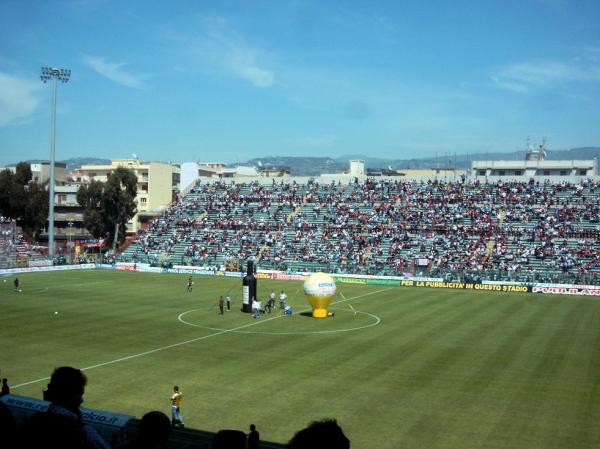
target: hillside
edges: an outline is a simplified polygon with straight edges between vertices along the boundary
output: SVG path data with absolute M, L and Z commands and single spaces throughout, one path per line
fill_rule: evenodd
M 339 173 L 348 169 L 350 160 L 358 159 L 365 161 L 366 168 L 375 169 L 392 167 L 394 169 L 418 169 L 442 167 L 455 167 L 459 169 L 468 169 L 474 160 L 524 160 L 525 151 L 517 151 L 508 153 L 501 153 L 447 154 L 436 157 L 401 159 L 372 157 L 362 154 L 347 154 L 335 158 L 327 157 L 309 157 L 267 156 L 248 160 L 239 164 L 260 167 L 289 167 L 293 176 L 317 176 L 323 173 Z M 600 147 L 582 147 L 568 150 L 547 150 L 547 160 L 581 160 L 600 159 Z M 69 171 L 82 165 L 101 164 L 110 164 L 111 160 L 91 157 L 80 157 L 59 161 L 66 163 Z M 39 163 L 45 160 L 29 160 L 30 163 Z
M 437 157 L 401 159 L 369 157 L 363 154 L 348 154 L 336 158 L 324 157 L 286 157 L 282 156 L 255 158 L 249 160 L 240 165 L 265 166 L 285 166 L 291 169 L 292 175 L 299 176 L 316 176 L 322 173 L 338 173 L 349 168 L 349 160 L 359 159 L 364 161 L 367 168 L 375 169 L 391 167 L 395 169 L 417 169 L 443 167 L 455 167 L 459 169 L 466 169 L 470 167 L 472 160 L 523 160 L 525 156 L 524 150 L 510 153 L 486 153 L 443 155 Z M 546 160 L 581 160 L 600 159 L 600 147 L 583 147 L 566 150 L 548 150 Z

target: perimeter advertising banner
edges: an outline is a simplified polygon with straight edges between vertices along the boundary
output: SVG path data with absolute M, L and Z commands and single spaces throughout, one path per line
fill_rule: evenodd
M 532 288 L 532 293 L 552 294 L 569 295 L 592 296 L 600 296 L 600 286 L 582 286 L 572 285 L 574 286 L 543 284 L 534 284 Z
M 204 275 L 209 276 L 218 275 L 218 270 L 214 267 L 206 267 L 184 266 L 175 266 L 172 268 L 163 268 L 161 269 L 163 273 L 181 274 L 198 275 Z
M 447 282 L 440 278 L 418 277 L 407 274 L 400 276 L 375 276 L 371 275 L 331 274 L 335 281 L 339 283 L 433 288 L 476 290 L 521 293 L 535 293 L 561 295 L 600 296 L 600 286 L 594 285 L 550 284 L 544 283 L 526 284 L 522 282 L 510 281 L 483 281 L 479 283 L 455 282 Z M 98 264 L 100 265 L 88 264 L 41 267 L 6 269 L 0 269 L 0 277 L 20 273 L 43 271 L 54 271 L 101 268 L 134 271 L 156 272 L 195 275 L 241 277 L 245 274 L 238 272 L 226 272 L 215 266 L 201 267 L 177 265 L 169 269 L 153 267 L 143 263 L 118 263 L 114 265 Z M 258 270 L 256 278 L 296 281 L 304 281 L 311 273 L 306 272 L 284 272 L 273 270 Z
M 36 267 L 26 268 L 22 268 L 0 269 L 0 275 L 8 275 L 22 273 L 40 272 L 55 271 L 76 270 L 81 269 L 93 269 L 96 267 L 95 264 L 79 264 L 77 265 L 69 265 L 47 266 Z
M 359 277 L 339 276 L 334 275 L 332 276 L 336 283 L 364 284 L 365 285 L 378 285 L 399 286 L 401 281 L 397 279 L 393 279 L 380 277 L 364 276 Z
M 125 433 L 127 424 L 135 417 L 126 415 L 81 407 L 81 411 L 84 422 L 92 426 L 108 441 L 113 441 L 116 435 L 119 442 L 125 441 L 126 435 Z M 18 425 L 26 419 L 36 413 L 46 411 L 49 405 L 49 402 L 33 398 L 9 394 L 0 399 L 11 411 Z
M 434 288 L 453 289 L 477 290 L 518 293 L 526 293 L 531 292 L 531 287 L 526 285 L 509 285 L 489 284 L 475 283 L 455 282 L 433 281 L 400 280 L 400 286 L 415 287 Z

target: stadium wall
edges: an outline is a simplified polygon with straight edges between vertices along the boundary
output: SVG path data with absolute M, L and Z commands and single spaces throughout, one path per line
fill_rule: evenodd
M 448 282 L 441 278 L 420 277 L 411 275 L 399 276 L 384 276 L 335 274 L 330 274 L 336 282 L 341 283 L 372 285 L 382 285 L 402 287 L 458 289 L 502 292 L 511 293 L 533 293 L 595 296 L 600 296 L 600 287 L 591 285 L 551 284 L 544 284 L 538 283 L 528 284 L 521 282 L 497 281 L 483 281 L 479 283 L 455 282 Z M 147 272 L 155 272 L 192 275 L 238 277 L 241 279 L 246 274 L 242 272 L 228 272 L 213 266 L 205 267 L 176 265 L 171 268 L 163 268 L 151 267 L 147 264 L 119 263 L 115 264 L 114 269 L 121 270 Z M 312 273 L 306 272 L 291 273 L 273 270 L 264 270 L 258 269 L 256 275 L 257 279 L 266 279 L 296 281 L 304 281 Z
M 20 268 L 0 269 L 0 276 L 5 276 L 13 274 L 33 272 L 61 271 L 70 270 L 95 269 L 97 265 L 93 264 L 80 264 L 76 265 L 66 265 L 48 266 L 44 266 L 24 268 Z
M 135 417 L 101 410 L 84 408 L 82 406 L 81 411 L 83 421 L 90 425 L 108 441 L 122 443 L 126 441 L 128 434 L 128 425 Z M 18 425 L 34 414 L 40 412 L 45 412 L 48 408 L 50 403 L 46 401 L 34 398 L 9 394 L 0 399 L 10 410 Z
M 383 276 L 338 274 L 332 273 L 331 275 L 337 283 L 372 285 L 383 285 L 399 287 L 435 288 L 476 290 L 515 293 L 532 293 L 586 296 L 600 296 L 600 286 L 588 285 L 536 283 L 528 284 L 520 282 L 498 281 L 482 281 L 481 283 L 449 282 L 441 278 L 420 277 L 411 275 L 399 276 Z M 154 273 L 164 273 L 209 276 L 238 277 L 243 278 L 244 272 L 228 272 L 214 266 L 204 267 L 176 265 L 171 268 L 152 267 L 148 264 L 119 262 L 113 265 L 101 264 L 62 265 L 58 266 L 5 269 L 0 270 L 0 276 L 6 276 L 20 273 L 58 271 L 82 269 L 112 269 L 122 271 L 132 271 Z M 258 279 L 268 279 L 290 281 L 303 281 L 312 273 L 306 272 L 289 273 L 280 271 L 258 269 L 256 275 Z

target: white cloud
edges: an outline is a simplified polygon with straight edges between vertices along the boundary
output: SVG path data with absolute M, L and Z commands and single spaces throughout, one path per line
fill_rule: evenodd
M 552 87 L 562 83 L 581 82 L 589 81 L 596 82 L 600 81 L 600 65 L 591 58 L 575 58 L 568 63 L 553 61 L 531 62 L 510 65 L 500 68 L 496 73 L 491 76 L 492 80 L 498 87 L 515 92 L 524 93 L 533 90 L 531 89 Z
M 141 89 L 144 85 L 141 76 L 132 74 L 123 68 L 128 64 L 124 63 L 114 63 L 106 61 L 104 57 L 84 56 L 83 61 L 86 65 L 101 75 L 116 83 L 129 87 Z
M 227 56 L 229 66 L 237 76 L 245 80 L 249 81 L 254 85 L 261 88 L 270 87 L 274 82 L 274 76 L 271 71 L 258 67 L 254 59 L 253 53 L 238 49 L 236 51 Z
M 19 78 L 0 72 L 0 126 L 4 126 L 18 123 L 26 119 L 30 116 L 37 110 L 40 100 L 35 93 L 43 87 L 41 83 Z
M 245 38 L 231 26 L 227 20 L 222 18 L 205 18 L 202 23 L 206 41 L 198 44 L 203 57 L 211 54 L 213 63 L 219 65 L 228 72 L 241 79 L 248 81 L 257 87 L 264 88 L 272 86 L 275 81 L 275 76 L 272 70 L 267 69 L 259 61 L 260 51 L 247 43 Z
M 529 92 L 529 88 L 527 85 L 517 81 L 512 80 L 508 80 L 502 77 L 496 76 L 492 76 L 491 78 L 495 85 L 503 89 L 519 93 L 524 93 Z

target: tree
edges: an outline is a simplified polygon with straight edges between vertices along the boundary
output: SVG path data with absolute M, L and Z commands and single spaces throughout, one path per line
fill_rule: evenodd
M 29 184 L 33 177 L 30 164 L 26 162 L 19 162 L 16 167 L 15 174 L 15 181 L 18 185 L 25 186 Z
M 0 214 L 16 219 L 18 224 L 22 229 L 24 233 L 35 239 L 38 238 L 40 230 L 46 225 L 48 210 L 48 193 L 45 186 L 39 184 L 31 181 L 32 175 L 30 164 L 25 162 L 20 162 L 16 167 L 15 174 L 8 170 L 4 170 L 0 172 Z
M 14 181 L 14 174 L 10 170 L 6 169 L 1 171 L 0 172 L 0 215 L 5 216 L 11 216 L 10 195 Z
M 116 243 L 124 241 L 127 221 L 134 216 L 137 211 L 135 199 L 137 192 L 137 177 L 132 170 L 123 167 L 119 167 L 109 174 L 105 185 L 102 200 L 103 217 L 115 225 L 112 233 L 108 228 L 109 237 L 113 244 L 113 252 L 116 248 Z
M 104 187 L 104 183 L 92 179 L 90 184 L 80 186 L 77 193 L 77 203 L 84 208 L 83 219 L 85 227 L 93 237 L 97 239 L 105 237 L 107 230 L 107 224 L 103 217 L 102 210 L 102 199 Z
M 9 200 L 10 204 L 9 215 L 19 221 L 24 214 L 26 210 L 28 203 L 28 190 L 25 185 L 16 182 L 16 176 L 15 176 L 9 190 Z
M 35 240 L 38 239 L 41 229 L 45 227 L 48 219 L 49 193 L 44 186 L 37 183 L 30 183 L 27 190 L 25 198 L 26 204 L 20 216 L 20 223 L 24 232 L 29 235 Z

